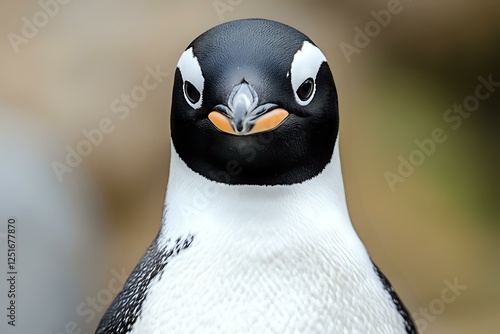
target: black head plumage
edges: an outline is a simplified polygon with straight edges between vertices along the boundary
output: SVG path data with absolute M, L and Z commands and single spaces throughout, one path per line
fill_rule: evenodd
M 191 169 L 209 179 L 229 184 L 270 185 L 299 183 L 318 175 L 331 160 L 338 131 L 338 113 L 336 88 L 330 69 L 322 53 L 307 36 L 291 27 L 277 22 L 260 19 L 244 19 L 225 23 L 208 30 L 193 41 L 182 55 L 176 70 L 172 102 L 171 125 L 173 145 L 180 157 Z

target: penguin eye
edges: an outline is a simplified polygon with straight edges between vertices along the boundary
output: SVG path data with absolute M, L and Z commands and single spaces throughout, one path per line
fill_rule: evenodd
M 296 92 L 296 93 L 300 100 L 305 101 L 307 101 L 311 96 L 314 90 L 314 82 L 313 78 L 308 78 L 300 85 Z
M 191 47 L 183 52 L 178 62 L 177 67 L 179 69 L 182 79 L 183 85 L 182 83 L 183 94 L 187 103 L 194 109 L 201 108 L 203 101 L 204 79 L 200 64 L 197 57 L 193 54 L 193 48 Z
M 200 93 L 192 83 L 188 81 L 185 81 L 184 86 L 184 91 L 188 99 L 192 104 L 196 104 L 199 100 L 201 96 L 201 94 Z
M 314 45 L 308 41 L 304 41 L 300 50 L 295 53 L 291 66 L 290 73 L 290 78 L 293 92 L 294 92 L 296 102 L 302 106 L 308 105 L 314 97 L 317 87 L 315 83 L 317 75 L 323 63 L 327 61 L 322 52 Z

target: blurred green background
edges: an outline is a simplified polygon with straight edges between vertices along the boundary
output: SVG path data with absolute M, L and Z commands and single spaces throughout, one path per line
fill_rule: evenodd
M 70 1 L 52 8 L 53 14 L 29 39 L 23 36 L 23 16 L 33 23 L 34 15 L 44 9 L 37 1 L 11 1 L 1 0 L 0 21 L 0 104 L 14 108 L 19 115 L 32 117 L 62 138 L 53 148 L 64 155 L 66 145 L 75 148 L 84 137 L 81 131 L 97 128 L 102 118 L 110 118 L 115 126 L 76 169 L 83 171 L 97 191 L 93 199 L 102 209 L 95 237 L 86 243 L 88 248 L 103 248 L 98 257 L 92 257 L 96 269 L 85 271 L 82 278 L 98 277 L 100 282 L 86 289 L 83 295 L 95 295 L 106 283 L 113 268 L 131 271 L 157 232 L 168 178 L 169 156 L 169 115 L 173 77 L 177 60 L 184 49 L 195 37 L 210 27 L 229 20 L 252 17 L 270 18 L 290 25 L 307 34 L 325 53 L 335 78 L 339 96 L 341 124 L 341 154 L 348 203 L 353 223 L 374 260 L 389 278 L 425 333 L 498 333 L 500 315 L 499 132 L 500 86 L 454 129 L 444 118 L 448 109 L 474 95 L 481 76 L 500 83 L 500 2 L 455 0 L 429 1 L 275 1 L 223 0 L 182 1 Z M 121 121 L 111 110 L 111 103 L 142 83 L 147 66 L 169 72 L 168 76 Z M 406 160 L 419 148 L 414 141 L 428 139 L 435 128 L 443 128 L 446 138 L 408 177 L 390 187 L 386 179 L 386 172 L 397 173 L 401 155 Z M 467 287 L 452 303 L 439 302 L 447 283 L 456 280 Z M 386 25 L 375 24 L 375 16 L 389 7 L 394 11 Z M 85 319 L 74 317 L 91 332 L 97 319 L 85 325 Z M 345 50 L 347 44 L 358 49 L 347 57 Z M 361 42 L 358 28 L 371 34 Z M 66 173 L 62 185 L 73 177 L 76 173 Z

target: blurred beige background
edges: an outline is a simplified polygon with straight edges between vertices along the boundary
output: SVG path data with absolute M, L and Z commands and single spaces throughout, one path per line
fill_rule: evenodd
M 374 260 L 390 279 L 425 333 L 497 333 L 500 324 L 499 159 L 498 143 L 500 87 L 479 104 L 478 110 L 453 122 L 442 119 L 448 109 L 474 95 L 481 76 L 500 83 L 499 2 L 454 0 L 396 1 L 258 1 L 240 0 L 162 1 L 74 0 L 64 3 L 50 1 L 0 1 L 0 106 L 15 110 L 17 116 L 33 118 L 60 139 L 51 148 L 64 156 L 67 144 L 74 149 L 85 137 L 82 131 L 96 129 L 105 117 L 111 120 L 112 128 L 75 169 L 86 174 L 96 191 L 93 199 L 104 209 L 94 238 L 87 242 L 89 250 L 104 247 L 99 256 L 93 258 L 95 271 L 86 270 L 81 279 L 98 277 L 100 282 L 85 290 L 83 296 L 94 296 L 107 287 L 113 269 L 130 273 L 158 231 L 169 167 L 169 115 L 173 73 L 179 56 L 192 39 L 210 27 L 229 20 L 251 17 L 269 18 L 291 25 L 307 34 L 327 56 L 336 81 L 340 104 L 341 126 L 341 152 L 346 190 L 352 221 Z M 402 182 L 389 186 L 385 172 L 397 173 L 400 155 L 407 160 L 418 148 L 414 141 L 428 139 L 435 128 L 443 129 L 446 139 Z M 148 67 L 169 73 L 123 120 L 111 110 L 112 102 L 141 83 Z M 102 304 L 94 319 L 76 314 L 71 318 L 90 333 L 107 306 Z M 443 293 L 456 280 L 465 287 L 451 302 L 444 302 Z M 394 12 L 385 26 L 377 25 L 374 17 L 389 6 Z M 364 30 L 370 28 L 369 40 L 356 37 L 358 29 Z M 62 186 L 77 174 L 64 173 Z M 358 47 L 348 58 L 343 51 L 349 43 L 351 51 Z M 30 30 L 25 21 L 39 24 Z

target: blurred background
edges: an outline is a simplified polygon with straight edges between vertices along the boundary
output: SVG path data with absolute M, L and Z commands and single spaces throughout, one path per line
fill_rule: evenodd
M 1 198 L 7 199 L 0 208 L 1 221 L 16 215 L 22 228 L 18 231 L 22 251 L 19 292 L 30 301 L 53 312 L 37 330 L 7 327 L 2 319 L 2 333 L 67 333 L 74 327 L 91 334 L 121 283 L 121 277 L 130 273 L 158 231 L 169 169 L 169 115 L 175 65 L 184 48 L 203 31 L 225 21 L 255 16 L 284 22 L 306 33 L 325 53 L 336 80 L 341 118 L 341 153 L 347 198 L 353 223 L 375 262 L 390 279 L 424 333 L 498 333 L 500 308 L 499 140 L 500 60 L 500 2 L 455 0 L 389 1 L 246 1 L 242 0 L 160 1 L 111 1 L 0 0 L 0 122 L 2 126 L 0 166 Z M 128 112 L 114 113 L 111 105 L 132 92 L 138 92 L 144 77 L 156 69 L 158 85 L 126 108 Z M 420 149 L 415 141 L 428 143 L 435 129 L 442 129 L 441 141 Z M 0 227 L 0 250 L 6 254 L 6 225 L 3 221 Z M 26 326 L 32 314 L 20 304 L 19 323 Z M 453 112 L 448 109 L 465 103 L 471 111 Z M 31 264 L 41 257 L 43 265 L 30 273 Z M 37 294 L 50 284 L 56 293 Z M 71 150 L 79 150 L 87 155 L 78 159 Z M 67 281 L 66 292 L 56 289 Z M 8 305 L 2 291 L 1 305 Z M 71 167 L 64 160 L 71 154 Z

